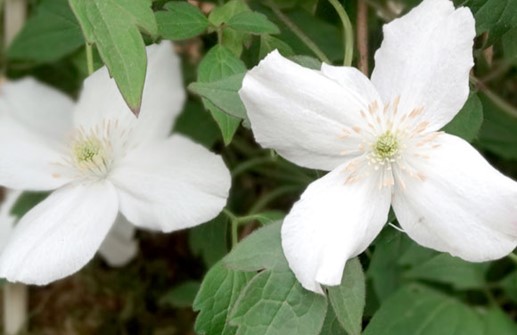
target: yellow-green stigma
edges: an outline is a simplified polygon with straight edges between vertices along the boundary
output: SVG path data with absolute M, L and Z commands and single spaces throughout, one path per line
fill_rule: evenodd
M 387 131 L 379 137 L 373 147 L 374 155 L 380 160 L 390 160 L 398 153 L 399 149 L 399 145 L 397 137 L 390 131 Z
M 74 155 L 76 162 L 80 164 L 85 163 L 91 163 L 95 161 L 97 157 L 101 154 L 102 148 L 102 143 L 98 139 L 94 137 L 90 137 L 78 142 L 74 144 L 73 149 Z

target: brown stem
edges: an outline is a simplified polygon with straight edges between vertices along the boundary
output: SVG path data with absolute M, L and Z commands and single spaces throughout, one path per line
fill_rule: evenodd
M 358 67 L 361 72 L 367 76 L 369 72 L 368 67 L 368 6 L 365 0 L 358 0 L 357 19 L 357 46 L 359 54 Z

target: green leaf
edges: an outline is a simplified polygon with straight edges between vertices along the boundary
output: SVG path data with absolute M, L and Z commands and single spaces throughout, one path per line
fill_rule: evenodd
M 455 288 L 460 290 L 471 289 L 483 289 L 486 285 L 485 275 L 490 263 L 471 263 L 447 254 L 440 254 L 411 269 L 404 274 L 406 278 L 428 280 L 452 285 Z
M 297 55 L 290 57 L 291 60 L 300 65 L 307 68 L 316 70 L 320 70 L 321 68 L 322 62 L 317 59 L 313 57 L 304 55 Z
M 290 271 L 271 271 L 267 270 L 260 273 L 251 280 L 239 297 L 231 313 L 231 324 L 238 326 L 237 334 L 246 335 L 275 335 L 298 334 L 316 335 L 320 333 L 325 319 L 327 308 L 327 302 L 325 297 L 305 290 Z
M 390 227 L 388 227 L 382 231 L 375 244 L 375 249 L 367 273 L 368 277 L 372 279 L 372 283 L 376 294 L 380 302 L 384 301 L 390 295 L 399 288 L 403 281 L 402 274 L 402 270 L 398 264 L 398 259 L 409 247 L 411 243 L 407 237 L 403 234 Z
M 11 210 L 11 214 L 19 218 L 20 218 L 24 215 L 30 210 L 45 199 L 49 193 L 45 192 L 24 192 L 17 200 L 13 206 Z
M 503 290 L 506 295 L 515 302 L 517 302 L 517 271 L 514 271 L 505 277 L 499 284 L 499 285 Z
M 517 2 L 513 0 L 469 0 L 463 5 L 467 5 L 472 11 L 474 15 L 476 23 L 476 32 L 479 35 L 485 32 L 489 32 L 489 44 L 491 44 L 513 27 L 517 27 L 517 17 L 515 14 L 517 11 Z
M 160 300 L 160 304 L 169 305 L 173 307 L 180 308 L 191 307 L 198 291 L 200 287 L 200 283 L 196 281 L 187 281 L 175 287 L 166 293 Z
M 247 119 L 246 110 L 239 96 L 238 91 L 240 90 L 244 76 L 244 73 L 240 73 L 217 81 L 207 83 L 199 82 L 195 82 L 188 86 L 189 90 L 205 98 L 222 111 L 237 118 L 243 119 Z
M 195 227 L 189 231 L 189 244 L 194 255 L 201 256 L 205 264 L 209 267 L 213 265 L 226 255 L 228 251 L 227 240 L 228 219 L 226 215 L 221 214 L 209 222 Z
M 220 80 L 246 71 L 246 66 L 239 58 L 235 57 L 233 53 L 224 47 L 216 44 L 205 56 L 198 67 L 198 82 L 208 83 Z M 212 103 L 206 99 L 203 99 L 204 106 L 209 110 L 216 121 L 222 133 L 225 144 L 228 145 L 231 141 L 239 125 L 241 120 L 231 115 L 227 114 Z
M 357 257 L 348 261 L 345 268 L 341 285 L 327 288 L 328 292 L 328 296 L 337 318 L 343 328 L 347 331 L 349 335 L 360 335 L 362 328 L 362 319 L 365 303 L 365 295 L 366 291 L 364 274 L 360 262 Z
M 200 101 L 188 100 L 182 113 L 175 122 L 174 131 L 181 133 L 189 137 L 196 142 L 201 144 L 210 149 L 217 141 L 220 137 L 220 133 L 217 125 L 211 116 L 203 107 Z
M 502 38 L 502 42 L 505 59 L 514 64 L 517 65 L 517 27 L 516 27 L 507 32 Z
M 160 11 L 155 14 L 160 35 L 165 39 L 176 40 L 182 40 L 194 37 L 200 34 L 206 30 L 209 24 L 208 20 L 199 8 L 187 2 L 168 2 L 164 7 L 167 11 Z
M 275 50 L 277 50 L 285 57 L 289 57 L 294 55 L 292 48 L 288 44 L 277 38 L 273 37 L 269 35 L 261 35 L 260 40 L 259 59 L 263 59 L 266 55 Z
M 227 26 L 238 31 L 254 34 L 276 34 L 280 32 L 279 28 L 275 24 L 268 20 L 266 16 L 260 13 L 256 12 L 246 11 L 240 13 L 233 16 L 226 22 Z
M 446 132 L 458 136 L 470 142 L 476 138 L 483 123 L 483 106 L 477 94 L 474 93 L 469 96 L 469 98 L 463 107 L 453 120 L 442 129 Z
M 332 308 L 328 308 L 324 323 L 320 333 L 320 335 L 347 335 L 346 331 L 342 328 Z
M 138 114 L 140 108 L 145 77 L 147 60 L 144 42 L 138 28 L 142 29 L 153 36 L 157 35 L 157 27 L 150 0 L 69 0 L 70 5 L 81 25 L 85 37 L 89 43 L 96 45 L 100 55 L 114 79 L 127 104 L 134 113 Z
M 13 41 L 7 52 L 8 58 L 15 60 L 25 60 L 44 63 L 57 61 L 61 58 L 74 52 L 84 44 L 84 39 L 79 24 L 69 6 L 67 0 L 44 0 L 35 8 L 35 14 L 28 19 L 23 28 Z
M 232 0 L 220 7 L 216 7 L 210 14 L 208 18 L 210 22 L 215 26 L 219 26 L 227 22 L 234 16 L 240 13 L 248 11 L 249 12 L 251 11 L 247 4 L 241 0 Z
M 230 309 L 234 304 L 238 295 L 254 274 L 234 271 L 225 268 L 220 261 L 206 274 L 199 291 L 194 301 L 193 307 L 194 311 L 200 311 L 196 320 L 195 327 L 196 334 L 204 335 L 230 335 L 235 333 L 235 328 L 229 324 L 228 314 Z
M 404 287 L 384 302 L 378 311 L 373 317 L 363 335 L 479 335 L 483 335 L 483 325 L 481 319 L 472 309 L 458 301 L 432 289 L 417 285 L 411 285 Z
M 483 123 L 479 136 L 480 142 L 479 144 L 484 148 L 504 158 L 509 159 L 517 160 L 517 132 L 514 130 L 517 129 L 517 117 L 513 117 L 507 114 L 503 111 L 483 94 L 479 94 L 482 102 L 485 120 Z
M 288 270 L 288 265 L 282 250 L 280 232 L 281 226 L 281 222 L 276 222 L 259 229 L 254 232 L 243 240 L 233 249 L 231 253 L 227 255 L 223 261 L 226 266 L 231 269 L 245 271 L 256 271 L 264 269 L 284 270 Z
M 498 335 L 513 335 L 517 334 L 517 326 L 515 322 L 506 314 L 500 309 L 496 307 L 491 307 L 486 313 L 483 317 L 484 323 L 484 334 L 487 335 L 497 334 Z

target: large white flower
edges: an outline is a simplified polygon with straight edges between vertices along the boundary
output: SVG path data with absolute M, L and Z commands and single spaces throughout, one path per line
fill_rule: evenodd
M 111 229 L 119 211 L 132 223 L 139 227 L 169 232 L 203 223 L 216 216 L 225 205 L 230 185 L 230 174 L 221 158 L 178 134 L 168 137 L 173 121 L 182 108 L 185 96 L 178 59 L 169 42 L 147 47 L 148 65 L 140 117 L 136 118 L 128 108 L 106 68 L 102 68 L 86 79 L 79 101 L 76 105 L 64 95 L 31 79 L 2 84 L 1 90 L 0 109 L 5 110 L 0 120 L 0 184 L 13 189 L 32 190 L 55 190 L 50 196 L 26 214 L 16 226 L 0 258 L 0 277 L 31 284 L 44 284 L 76 272 L 92 258 Z M 123 228 L 114 234 L 125 236 Z
M 425 0 L 405 16 L 384 26 L 384 41 L 375 56 L 376 65 L 371 81 L 354 68 L 323 65 L 320 71 L 304 68 L 273 52 L 245 76 L 240 95 L 246 107 L 256 139 L 262 146 L 275 149 L 284 157 L 301 166 L 332 171 L 310 185 L 285 219 L 282 229 L 282 246 L 290 266 L 304 288 L 321 293 L 321 285 L 339 285 L 346 261 L 364 251 L 386 223 L 391 203 L 400 224 L 410 237 L 422 245 L 472 261 L 484 261 L 499 258 L 511 252 L 517 244 L 517 184 L 491 167 L 478 152 L 462 139 L 439 131 L 461 108 L 469 94 L 469 71 L 473 65 L 472 48 L 475 33 L 473 16 L 467 8 L 455 9 L 450 0 Z

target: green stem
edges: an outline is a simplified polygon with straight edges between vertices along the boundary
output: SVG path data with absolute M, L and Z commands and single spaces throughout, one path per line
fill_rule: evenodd
M 223 213 L 229 218 L 231 227 L 231 234 L 232 248 L 234 248 L 238 243 L 238 234 L 239 218 L 229 210 L 225 208 L 224 210 L 223 208 Z
M 329 64 L 331 63 L 329 59 L 319 47 L 288 17 L 283 13 L 273 1 L 269 1 L 267 4 L 278 18 L 280 20 L 309 48 L 321 61 Z
M 269 203 L 273 201 L 279 197 L 289 193 L 297 192 L 301 190 L 303 187 L 299 185 L 287 185 L 282 187 L 278 188 L 258 199 L 258 200 L 250 210 L 249 212 L 252 214 L 259 212 L 266 207 Z
M 86 50 L 86 54 L 87 66 L 88 74 L 90 75 L 94 72 L 93 59 L 92 45 L 87 42 L 86 42 L 85 46 Z
M 343 33 L 344 43 L 344 60 L 343 62 L 344 66 L 351 66 L 353 58 L 354 40 L 353 28 L 349 17 L 344 8 L 338 0 L 329 0 L 330 3 L 334 8 L 338 14 L 342 22 L 343 27 L 344 31 Z
M 482 82 L 477 78 L 473 76 L 470 76 L 470 80 L 472 84 L 473 84 L 482 92 L 498 107 L 507 114 L 512 117 L 517 118 L 517 109 L 493 92 Z
M 257 166 L 273 162 L 278 159 L 268 156 L 266 157 L 259 157 L 249 160 L 238 165 L 233 169 L 232 173 L 232 177 L 234 178 L 239 175 Z

